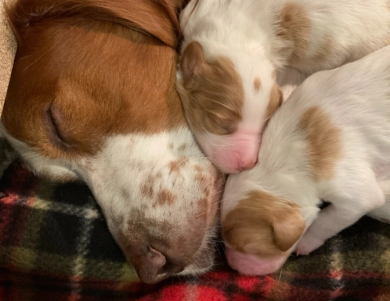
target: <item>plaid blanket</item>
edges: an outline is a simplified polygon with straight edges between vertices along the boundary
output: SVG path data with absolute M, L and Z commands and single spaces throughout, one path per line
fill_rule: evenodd
M 366 217 L 328 242 L 320 249 L 309 256 L 303 257 L 292 256 L 280 272 L 273 275 L 258 277 L 241 276 L 228 268 L 222 256 L 213 271 L 199 277 L 172 278 L 154 285 L 147 285 L 139 282 L 132 267 L 125 262 L 125 258 L 110 234 L 100 210 L 87 187 L 81 183 L 59 184 L 36 178 L 16 160 L 4 173 L 0 183 L 0 301 L 56 300 L 133 300 L 156 301 L 160 300 L 179 301 L 187 300 L 208 301 L 288 300 L 292 301 L 321 300 L 356 301 L 370 300 L 385 301 L 390 299 L 390 226 Z

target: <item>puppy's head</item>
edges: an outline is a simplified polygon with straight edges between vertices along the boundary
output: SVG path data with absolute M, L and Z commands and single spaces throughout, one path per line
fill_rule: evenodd
M 275 71 L 271 63 L 260 55 L 252 55 L 244 52 L 226 49 L 218 51 L 218 55 L 208 53 L 215 52 L 212 45 L 207 45 L 207 50 L 200 43 L 195 41 L 187 45 L 182 54 L 180 64 L 180 75 L 177 82 L 178 90 L 182 100 L 188 122 L 198 142 L 205 153 L 218 168 L 226 173 L 233 173 L 252 168 L 257 160 L 263 130 L 267 121 L 283 101 L 283 96 L 276 84 Z
M 222 212 L 222 234 L 226 247 L 226 255 L 229 265 L 234 269 L 244 274 L 255 275 L 260 275 L 272 273 L 279 269 L 292 251 L 293 247 L 305 230 L 305 221 L 300 212 L 299 208 L 296 204 L 263 191 L 258 190 L 254 190 L 247 193 L 233 206 L 225 212 Z
M 53 178 L 81 179 L 86 182 L 94 194 L 105 215 L 110 230 L 143 281 L 153 283 L 172 275 L 202 273 L 212 266 L 214 257 L 211 244 L 223 177 L 204 156 L 194 140 L 185 120 L 180 101 L 175 89 L 176 38 L 173 23 L 167 17 L 176 15 L 174 1 L 40 0 L 20 0 L 9 11 L 10 20 L 18 40 L 18 48 L 2 117 L 1 130 L 35 173 Z

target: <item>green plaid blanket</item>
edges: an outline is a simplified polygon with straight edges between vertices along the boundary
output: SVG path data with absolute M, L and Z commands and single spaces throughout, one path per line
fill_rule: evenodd
M 154 285 L 147 285 L 139 282 L 132 267 L 126 263 L 123 254 L 110 235 L 101 212 L 87 187 L 82 183 L 54 183 L 35 177 L 16 160 L 4 173 L 0 181 L 0 301 L 61 300 L 160 300 L 229 301 L 274 300 L 305 301 L 337 300 L 341 301 L 390 300 L 390 226 L 366 217 L 328 242 L 321 248 L 307 257 L 292 256 L 281 271 L 273 275 L 258 277 L 241 276 L 229 269 L 221 255 L 213 271 L 198 277 L 171 278 Z M 218 253 L 223 254 L 222 248 Z

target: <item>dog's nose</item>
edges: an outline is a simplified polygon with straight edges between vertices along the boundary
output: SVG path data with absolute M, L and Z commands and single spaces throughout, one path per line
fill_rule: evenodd
M 135 266 L 139 277 L 143 282 L 151 284 L 158 282 L 175 274 L 179 273 L 184 270 L 184 264 L 174 263 L 168 259 L 160 252 L 152 247 L 148 247 L 148 252 L 138 260 Z
M 256 164 L 258 159 L 254 160 L 248 159 L 250 160 L 241 159 L 238 164 L 238 170 L 241 171 L 247 170 L 253 168 Z

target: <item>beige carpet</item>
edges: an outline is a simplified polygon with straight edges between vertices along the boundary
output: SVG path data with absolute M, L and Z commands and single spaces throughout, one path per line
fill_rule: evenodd
M 5 20 L 3 12 L 4 0 L 0 0 L 0 53 L 0 116 L 3 107 L 10 76 L 16 48 L 16 44 L 12 33 L 6 21 Z

